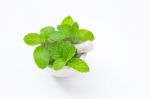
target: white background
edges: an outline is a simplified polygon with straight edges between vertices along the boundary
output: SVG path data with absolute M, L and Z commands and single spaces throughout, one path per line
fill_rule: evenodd
M 0 0 L 0 99 L 150 99 L 150 0 Z M 45 70 L 40 70 L 34 63 L 32 55 L 34 48 L 26 45 L 22 40 L 24 35 L 29 32 L 39 32 L 40 28 L 44 26 L 51 25 L 55 26 L 60 23 L 61 20 L 70 14 L 75 20 L 79 22 L 82 28 L 86 28 L 92 30 L 95 36 L 96 40 L 94 41 L 94 45 L 95 49 L 87 55 L 86 61 L 89 63 L 91 69 L 91 73 L 76 76 L 66 79 L 57 79 L 51 76 L 51 74 Z

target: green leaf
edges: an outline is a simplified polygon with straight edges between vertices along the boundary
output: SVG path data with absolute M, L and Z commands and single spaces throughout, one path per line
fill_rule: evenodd
M 40 34 L 34 33 L 28 33 L 28 34 L 24 36 L 24 42 L 29 45 L 36 45 L 41 43 L 45 41 L 45 40 Z
M 73 20 L 71 16 L 66 16 L 68 17 L 64 18 L 61 24 L 66 24 L 72 26 L 73 22 Z
M 68 37 L 69 37 L 72 31 L 72 30 L 71 26 L 64 24 L 62 25 L 58 25 L 57 27 L 58 31 L 59 31 L 65 34 L 67 38 Z
M 50 33 L 50 35 L 48 37 L 48 41 L 59 41 L 64 39 L 65 38 L 65 34 L 59 31 L 57 31 Z
M 47 39 L 50 34 L 51 33 L 55 31 L 54 27 L 50 26 L 45 26 L 47 27 L 43 27 L 40 31 L 40 34 L 45 37 L 46 37 Z
M 49 49 L 51 57 L 55 60 L 59 59 L 63 59 L 64 61 L 68 61 L 69 60 L 75 55 L 76 49 L 74 45 L 69 42 L 61 41 L 59 42 L 53 43 L 50 47 L 49 45 Z
M 74 32 L 78 32 L 79 28 L 79 26 L 77 22 L 74 22 L 72 26 L 72 28 Z
M 53 64 L 53 66 L 52 66 L 54 70 L 59 70 L 63 68 L 65 66 L 66 62 L 61 59 L 57 59 Z
M 73 31 L 70 35 L 71 40 L 75 43 L 79 41 L 79 37 L 77 31 L 78 33 L 79 27 L 79 26 L 77 22 L 74 22 L 72 26 L 72 29 Z
M 50 54 L 47 48 L 45 48 L 42 46 L 37 46 L 39 47 L 35 47 L 37 48 L 35 49 L 33 54 L 35 63 L 37 64 L 39 68 L 43 69 L 47 67 L 49 63 L 50 55 Z
M 72 58 L 72 59 L 68 61 L 67 66 L 69 66 L 76 70 L 80 72 L 89 72 L 89 68 L 86 62 L 85 63 L 82 59 L 76 58 Z
M 84 42 L 88 40 L 93 41 L 94 40 L 94 36 L 91 31 L 85 29 L 81 29 L 78 31 L 78 35 L 81 41 Z
M 41 34 L 45 34 L 50 33 L 55 31 L 54 27 L 50 26 L 45 26 L 47 27 L 43 27 L 40 31 Z

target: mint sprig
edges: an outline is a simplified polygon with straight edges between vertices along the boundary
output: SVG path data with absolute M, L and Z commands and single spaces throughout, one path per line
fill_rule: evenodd
M 77 50 L 75 46 L 75 44 L 84 42 L 88 41 L 92 41 L 95 39 L 93 34 L 90 30 L 84 29 L 80 29 L 79 25 L 76 21 L 75 22 L 71 16 L 67 16 L 67 17 L 63 19 L 61 23 L 55 28 L 52 26 L 46 26 L 40 29 L 40 33 L 29 33 L 26 35 L 25 35 L 23 39 L 26 44 L 29 45 L 39 45 L 39 46 L 35 48 L 33 55 L 35 63 L 36 63 L 39 68 L 43 69 L 47 67 L 53 68 L 55 70 L 59 70 L 63 68 L 65 66 L 67 66 L 76 70 L 80 72 L 89 72 L 89 68 L 87 63 L 83 60 L 77 57 Z

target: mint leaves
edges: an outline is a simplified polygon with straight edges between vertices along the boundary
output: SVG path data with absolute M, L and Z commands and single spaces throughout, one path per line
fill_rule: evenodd
M 55 31 L 54 27 L 50 26 L 45 26 L 47 27 L 43 27 L 40 31 L 41 34 L 46 35 Z
M 63 24 L 70 25 L 70 27 L 73 23 L 74 22 L 71 16 L 66 16 L 68 17 L 64 18 L 61 24 Z
M 89 67 L 88 66 L 82 59 L 76 58 L 72 58 L 67 64 L 67 65 L 80 72 L 88 72 L 89 71 Z
M 91 31 L 84 29 L 80 29 L 78 32 L 79 39 L 83 42 L 87 41 L 88 40 L 93 41 L 94 40 L 94 36 Z
M 49 53 L 48 49 L 41 46 L 40 46 L 36 47 L 36 49 L 34 50 L 34 54 L 33 52 L 35 62 L 38 66 L 38 67 L 42 69 L 46 68 L 49 63 L 50 54 Z
M 52 66 L 54 70 L 59 70 L 63 68 L 65 66 L 66 62 L 62 59 L 57 59 L 53 64 L 53 66 Z
M 73 68 L 78 71 L 83 72 L 88 72 L 89 70 L 89 68 L 87 64 L 82 60 L 78 58 L 73 58 L 73 56 L 75 56 L 76 49 L 74 45 L 69 42 L 68 42 L 60 41 L 62 42 L 57 42 L 53 44 L 49 47 L 49 51 L 52 58 L 56 60 L 53 65 L 52 68 L 53 66 L 54 70 L 59 70 L 63 68 L 66 64 L 67 62 L 67 65 Z
M 81 29 L 79 28 L 79 24 L 73 20 L 69 15 L 68 17 L 64 18 L 64 19 L 61 24 L 62 25 L 60 25 L 56 28 L 60 31 L 65 32 L 63 33 L 67 34 L 67 38 L 69 38 L 73 43 L 84 42 L 89 41 L 93 41 L 95 39 L 94 36 L 91 31 L 85 29 Z
M 62 25 L 58 25 L 57 27 L 58 31 L 59 31 L 65 34 L 66 38 L 69 38 L 72 32 L 72 30 L 71 26 L 64 24 Z
M 26 35 L 25 35 L 23 39 L 26 44 L 34 46 L 34 45 L 38 45 L 40 46 L 36 47 L 33 54 L 35 63 L 36 63 L 39 68 L 43 69 L 47 67 L 53 68 L 55 70 L 59 70 L 63 68 L 64 66 L 68 66 L 80 72 L 89 72 L 89 68 L 86 62 L 83 60 L 77 57 L 77 50 L 75 46 L 75 44 L 76 44 L 88 41 L 92 41 L 94 40 L 94 36 L 91 31 L 90 31 L 86 29 L 80 29 L 79 25 L 76 21 L 75 22 L 71 16 L 68 16 L 62 20 L 61 24 L 58 25 L 56 29 L 52 26 L 47 26 L 40 29 L 39 33 L 29 33 Z
M 64 61 L 68 61 L 69 60 L 75 55 L 76 49 L 74 45 L 69 42 L 60 41 L 60 42 L 53 43 L 49 48 L 49 51 L 52 58 L 56 60 L 59 59 L 63 59 Z
M 47 27 L 43 27 L 40 31 L 40 34 L 45 37 L 46 37 L 47 40 L 49 36 L 49 35 L 53 33 L 55 31 L 54 27 L 50 26 L 45 26 Z
M 25 34 L 24 41 L 25 43 L 29 45 L 36 45 L 41 43 L 44 42 L 44 38 L 38 34 L 36 33 L 30 33 L 26 35 Z
M 65 34 L 59 31 L 55 31 L 55 32 L 49 34 L 48 39 L 48 41 L 53 41 L 51 42 L 55 41 L 59 41 L 64 39 L 65 38 Z

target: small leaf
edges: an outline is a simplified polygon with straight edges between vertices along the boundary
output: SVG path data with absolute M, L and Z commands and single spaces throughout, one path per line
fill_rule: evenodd
M 34 56 L 34 60 L 36 64 L 37 64 L 39 68 L 43 69 L 47 67 L 49 63 L 50 55 L 48 49 L 41 46 L 37 46 L 39 47 L 35 47 L 37 48 L 35 49 L 33 54 Z
M 54 31 L 56 32 L 50 33 L 50 35 L 48 37 L 48 41 L 59 41 L 64 39 L 65 38 L 65 34 L 59 31 Z
M 78 35 L 81 41 L 84 42 L 88 40 L 93 41 L 94 40 L 94 36 L 91 31 L 85 29 L 81 29 L 78 31 Z
M 46 37 L 47 39 L 50 34 L 51 33 L 55 31 L 54 27 L 50 26 L 45 26 L 47 27 L 43 27 L 40 31 L 40 34 L 45 37 Z
M 68 17 L 64 18 L 61 24 L 66 24 L 72 26 L 73 22 L 73 20 L 71 16 L 66 16 Z
M 59 42 L 53 43 L 50 47 L 49 45 L 49 49 L 51 57 L 55 60 L 59 59 L 63 59 L 64 61 L 68 61 L 69 60 L 75 55 L 76 49 L 74 45 L 69 42 L 61 41 Z
M 67 65 L 80 72 L 89 72 L 89 68 L 87 64 L 88 63 L 85 63 L 82 59 L 76 58 L 72 58 L 72 59 L 68 61 Z
M 79 26 L 77 22 L 74 22 L 72 26 L 72 29 L 73 31 L 70 35 L 71 40 L 75 43 L 79 41 L 79 37 L 77 31 L 78 33 L 79 27 Z
M 79 26 L 77 22 L 74 22 L 72 26 L 72 28 L 74 32 L 78 32 L 79 28 Z
M 25 34 L 24 41 L 25 43 L 29 45 L 36 45 L 41 43 L 45 41 L 45 40 L 40 34 L 34 33 L 30 33 L 26 35 Z
M 54 27 L 50 26 L 45 26 L 47 27 L 43 27 L 40 31 L 41 34 L 50 33 L 55 31 Z
M 65 65 L 66 64 L 65 61 L 64 61 L 61 59 L 57 59 L 53 64 L 53 66 L 51 66 L 55 69 L 53 70 L 58 70 L 62 69 Z
M 58 30 L 66 35 L 66 37 L 70 37 L 68 36 L 70 35 L 72 31 L 71 26 L 64 24 L 62 25 L 58 25 L 57 28 Z

